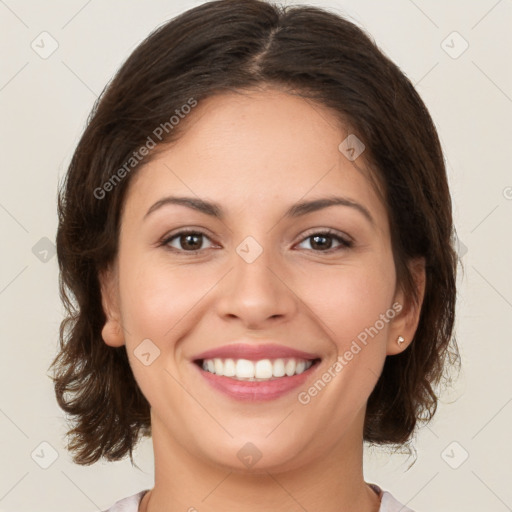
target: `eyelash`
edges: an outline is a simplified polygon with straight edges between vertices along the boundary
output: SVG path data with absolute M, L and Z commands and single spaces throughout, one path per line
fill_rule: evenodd
M 353 247 L 353 241 L 344 238 L 332 230 L 328 229 L 321 231 L 316 231 L 303 238 L 300 243 L 304 242 L 304 241 L 319 235 L 333 238 L 341 244 L 337 247 L 331 248 L 326 250 L 322 250 L 306 249 L 306 250 L 318 253 L 330 254 L 337 251 Z M 168 245 L 173 240 L 185 235 L 200 235 L 209 239 L 207 234 L 199 230 L 183 230 L 170 236 L 166 237 L 159 243 L 159 246 L 163 246 L 167 249 L 178 254 L 185 254 L 194 255 L 206 249 L 189 250 L 177 249 Z

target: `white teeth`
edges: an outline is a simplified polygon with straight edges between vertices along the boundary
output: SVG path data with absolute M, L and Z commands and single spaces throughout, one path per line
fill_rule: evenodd
M 291 359 L 287 361 L 285 367 L 285 372 L 287 376 L 291 376 L 295 374 L 296 367 L 296 363 L 295 360 Z
M 270 360 L 266 359 L 262 360 L 256 362 L 255 367 L 255 377 L 259 379 L 264 379 L 271 378 L 273 374 L 273 366 Z
M 242 359 L 238 359 L 236 363 L 235 370 L 235 376 L 241 378 L 254 378 L 255 372 L 254 363 L 251 361 Z
M 285 367 L 284 360 L 282 359 L 278 359 L 274 361 L 273 366 L 272 373 L 274 377 L 283 377 L 285 374 Z
M 295 372 L 298 374 L 303 373 L 305 369 L 306 365 L 306 361 L 302 360 L 297 363 L 297 364 Z
M 224 363 L 223 371 L 221 374 L 228 377 L 232 377 L 236 375 L 236 370 L 235 363 L 233 359 L 226 359 Z
M 301 374 L 313 365 L 313 361 L 291 358 L 285 359 L 281 358 L 272 360 L 268 359 L 264 359 L 256 361 L 252 361 L 244 359 L 227 359 L 215 358 L 202 361 L 202 369 L 220 376 L 232 377 L 238 380 L 248 380 L 252 381 L 267 380 Z
M 218 374 L 222 372 L 223 370 L 223 363 L 221 359 L 217 358 L 216 358 L 213 360 L 214 364 L 215 373 Z

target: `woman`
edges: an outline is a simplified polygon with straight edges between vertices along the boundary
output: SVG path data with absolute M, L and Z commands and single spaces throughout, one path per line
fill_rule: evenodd
M 386 512 L 410 510 L 377 485 L 363 481 L 363 443 L 407 445 L 420 420 L 432 418 L 438 401 L 433 389 L 458 352 L 453 336 L 456 258 L 453 246 L 451 205 L 442 152 L 431 117 L 410 82 L 358 27 L 334 14 L 313 7 L 279 7 L 257 0 L 219 0 L 191 9 L 156 30 L 129 57 L 98 102 L 73 157 L 59 200 L 58 255 L 61 273 L 61 294 L 70 314 L 61 327 L 61 350 L 54 362 L 56 395 L 60 406 L 76 420 L 68 447 L 79 465 L 129 456 L 141 435 L 153 437 L 156 486 L 119 501 L 110 511 L 337 511 Z

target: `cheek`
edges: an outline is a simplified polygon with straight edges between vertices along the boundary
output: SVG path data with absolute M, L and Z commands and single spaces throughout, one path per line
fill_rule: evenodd
M 180 326 L 189 313 L 193 315 L 193 311 L 219 278 L 215 275 L 208 274 L 190 266 L 180 265 L 170 265 L 158 260 L 148 258 L 144 261 L 132 262 L 130 267 L 127 262 L 126 271 L 120 278 L 124 285 L 121 291 L 121 295 L 123 316 L 129 331 L 149 338 L 153 337 L 158 340 L 168 338 L 175 327 Z
M 123 322 L 129 334 L 134 332 L 137 337 L 155 339 L 156 343 L 177 338 L 192 318 L 198 321 L 198 315 L 210 301 L 209 295 L 215 295 L 214 288 L 227 269 L 208 264 L 200 265 L 170 264 L 162 258 L 137 257 L 133 253 L 120 262 L 120 275 Z M 310 309 L 303 311 L 305 315 L 314 314 L 323 326 L 327 337 L 337 340 L 343 345 L 350 338 L 355 337 L 366 328 L 372 326 L 391 305 L 394 291 L 395 275 L 391 255 L 381 253 L 379 258 L 366 257 L 343 265 L 322 266 L 313 264 L 305 273 L 304 268 L 294 275 L 290 273 L 290 287 L 298 297 Z
M 342 350 L 368 328 L 377 324 L 379 330 L 385 331 L 386 321 L 383 329 L 381 315 L 386 315 L 392 305 L 395 286 L 395 274 L 393 265 L 385 256 L 381 261 L 367 264 L 362 263 L 329 269 L 316 274 L 309 274 L 302 287 L 306 291 L 307 303 L 310 308 L 322 321 L 326 334 L 336 343 L 338 350 Z M 313 280 L 311 275 L 315 276 Z
M 129 261 L 125 259 L 124 268 L 120 263 L 121 305 L 123 323 L 126 327 L 126 348 L 134 376 L 144 394 L 150 403 L 159 403 L 162 387 L 172 389 L 175 383 L 171 375 L 176 376 L 175 360 L 180 359 L 181 338 L 193 330 L 204 310 L 205 297 L 218 280 L 218 276 L 196 270 L 192 271 L 192 266 L 172 265 L 149 259 L 135 261 L 133 254 Z M 181 394 L 177 393 L 173 400 L 180 400 Z
M 376 384 L 386 357 L 387 334 L 391 321 L 395 315 L 395 311 L 392 307 L 395 285 L 394 268 L 381 264 L 375 265 L 346 267 L 322 273 L 315 280 L 315 285 L 308 294 L 308 306 L 322 322 L 325 336 L 331 341 L 333 350 L 317 378 L 310 388 L 302 390 L 298 398 L 301 404 L 311 405 L 310 411 L 315 410 L 315 414 L 308 414 L 308 421 L 318 423 L 318 428 L 326 428 L 320 423 L 325 420 L 322 410 L 330 410 L 329 420 L 334 437 L 344 424 L 347 427 L 364 405 Z

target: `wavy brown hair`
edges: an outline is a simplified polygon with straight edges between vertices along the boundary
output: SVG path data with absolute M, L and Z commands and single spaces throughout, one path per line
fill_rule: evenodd
M 412 344 L 400 354 L 386 358 L 384 369 L 367 403 L 364 439 L 373 444 L 401 446 L 409 442 L 419 420 L 429 421 L 437 407 L 436 385 L 447 380 L 449 364 L 461 361 L 453 335 L 457 260 L 455 252 L 451 205 L 444 160 L 437 132 L 427 109 L 408 78 L 359 27 L 335 13 L 308 6 L 279 6 L 258 0 L 222 0 L 209 2 L 187 11 L 158 28 L 135 49 L 97 100 L 59 191 L 57 249 L 60 272 L 60 294 L 68 315 L 61 323 L 59 352 L 51 364 L 57 402 L 72 420 L 67 447 L 77 464 L 92 464 L 101 458 L 118 460 L 131 453 L 141 436 L 151 436 L 150 406 L 134 379 L 124 347 L 108 347 L 100 335 L 106 319 L 101 300 L 99 274 L 110 266 L 117 255 L 120 217 L 126 189 L 140 165 L 112 179 L 156 130 L 193 97 L 198 102 L 217 93 L 239 91 L 268 85 L 292 92 L 328 108 L 365 143 L 364 162 L 379 186 L 389 217 L 397 278 L 408 298 L 416 301 L 414 282 L 407 263 L 420 256 L 426 260 L 426 286 L 418 327 Z M 164 142 L 175 140 L 186 127 L 186 120 L 167 130 L 158 147 L 142 161 L 148 163 Z M 105 182 L 115 183 L 106 194 Z

